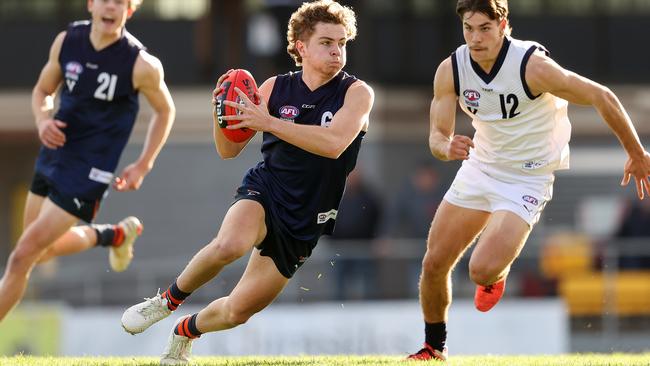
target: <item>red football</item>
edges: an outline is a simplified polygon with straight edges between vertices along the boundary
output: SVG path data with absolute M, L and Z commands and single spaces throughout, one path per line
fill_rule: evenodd
M 230 72 L 220 86 L 224 89 L 217 95 L 216 111 L 218 123 L 225 137 L 234 142 L 243 142 L 250 138 L 256 131 L 247 128 L 233 129 L 227 129 L 226 126 L 236 124 L 241 121 L 235 120 L 227 121 L 222 119 L 223 116 L 230 116 L 239 114 L 239 111 L 233 107 L 225 105 L 224 101 L 226 100 L 238 103 L 243 103 L 241 99 L 235 90 L 236 87 L 246 94 L 250 100 L 254 101 L 255 104 L 259 104 L 256 94 L 258 90 L 256 83 L 253 77 L 247 70 L 241 69 L 237 69 Z

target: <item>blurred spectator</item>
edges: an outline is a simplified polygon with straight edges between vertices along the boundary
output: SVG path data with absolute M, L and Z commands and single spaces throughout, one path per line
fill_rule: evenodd
M 371 187 L 364 181 L 360 167 L 358 167 L 348 175 L 345 192 L 340 204 L 334 232 L 331 238 L 334 244 L 338 246 L 339 255 L 334 266 L 337 284 L 336 295 L 338 300 L 366 298 L 371 298 L 375 296 L 375 285 L 376 271 L 372 251 L 373 240 L 376 236 L 382 211 L 381 204 Z
M 615 233 L 615 238 L 622 239 L 627 239 L 650 238 L 650 200 L 645 199 L 641 201 L 636 200 L 631 201 L 624 212 L 618 228 Z M 645 251 L 636 255 L 623 253 L 619 258 L 619 265 L 620 269 L 650 269 L 650 256 Z
M 347 180 L 345 192 L 339 207 L 339 213 L 337 217 L 335 230 L 331 239 L 341 239 L 345 240 L 356 239 L 371 239 L 376 237 L 381 213 L 381 205 L 374 191 L 364 179 L 360 169 L 358 167 L 350 173 Z
M 417 296 L 422 256 L 425 250 L 427 238 L 432 219 L 445 193 L 444 188 L 440 184 L 439 174 L 435 168 L 435 161 L 431 159 L 418 162 L 409 176 L 405 179 L 395 195 L 394 195 L 382 222 L 381 240 L 378 240 L 375 250 L 380 258 L 378 278 L 381 283 L 391 283 L 382 289 L 382 297 L 393 298 Z M 394 239 L 416 239 L 402 242 Z
M 418 163 L 413 172 L 403 184 L 396 195 L 386 214 L 383 236 L 394 238 L 416 238 L 426 240 L 433 216 L 445 193 L 440 187 L 438 174 L 431 161 L 423 161 Z
M 286 48 L 287 42 L 286 37 L 286 33 L 281 30 L 274 35 L 270 34 L 266 35 L 266 38 L 271 37 L 277 37 L 279 42 L 277 49 L 273 50 L 269 49 L 269 53 L 263 57 L 257 57 L 255 62 L 259 64 L 261 58 L 264 63 L 268 64 L 269 72 L 267 75 L 273 75 L 285 70 L 292 70 L 296 69 L 296 65 L 291 58 L 287 58 Z M 272 23 L 282 25 L 287 24 L 295 8 L 303 2 L 299 0 L 265 0 L 263 3 L 264 9 L 262 13 L 266 16 L 271 18 L 267 20 L 269 26 L 273 26 Z

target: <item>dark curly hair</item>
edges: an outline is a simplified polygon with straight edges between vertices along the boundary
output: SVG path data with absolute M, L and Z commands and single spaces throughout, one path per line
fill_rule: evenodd
M 484 14 L 492 20 L 500 21 L 507 18 L 509 13 L 507 0 L 458 0 L 456 10 L 457 13 L 462 20 L 465 13 L 470 12 L 472 13 L 477 12 Z M 505 30 L 505 34 L 508 35 L 511 33 L 511 28 L 508 23 Z

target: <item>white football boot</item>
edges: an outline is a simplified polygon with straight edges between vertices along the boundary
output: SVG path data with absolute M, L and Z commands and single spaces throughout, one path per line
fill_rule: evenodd
M 169 316 L 173 312 L 167 307 L 168 300 L 162 297 L 158 290 L 158 294 L 152 298 L 145 298 L 145 301 L 132 306 L 125 311 L 121 319 L 122 326 L 128 333 L 137 334 L 142 332 L 155 323 Z
M 143 226 L 139 219 L 133 216 L 129 216 L 118 223 L 117 225 L 123 229 L 124 237 L 122 244 L 118 246 L 111 246 L 109 253 L 109 263 L 114 272 L 121 272 L 127 269 L 133 258 L 133 246 L 137 237 L 142 234 Z
M 176 334 L 173 332 L 181 321 L 190 316 L 188 315 L 180 318 L 176 321 L 169 337 L 168 342 L 161 357 L 160 365 L 185 365 L 189 364 L 191 355 L 192 343 L 194 339 Z

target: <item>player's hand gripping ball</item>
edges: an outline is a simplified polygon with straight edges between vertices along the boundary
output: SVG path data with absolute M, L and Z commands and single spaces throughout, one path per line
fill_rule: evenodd
M 231 101 L 242 104 L 243 102 L 235 90 L 236 87 L 243 91 L 248 97 L 252 101 L 256 104 L 260 103 L 257 95 L 258 89 L 255 81 L 253 77 L 247 70 L 241 69 L 237 69 L 228 73 L 226 77 L 221 84 L 222 91 L 216 97 L 216 110 L 218 123 L 224 136 L 229 140 L 235 142 L 243 142 L 250 138 L 256 131 L 248 128 L 232 129 L 225 128 L 229 125 L 240 123 L 240 120 L 234 120 L 226 121 L 221 117 L 236 115 L 242 113 L 235 108 L 224 104 L 225 100 Z

